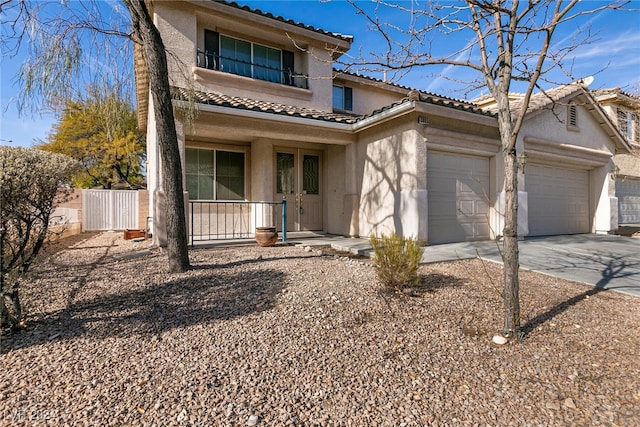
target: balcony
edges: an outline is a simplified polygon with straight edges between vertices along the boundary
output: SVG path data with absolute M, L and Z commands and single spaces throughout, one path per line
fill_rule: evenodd
M 266 65 L 254 63 L 233 58 L 223 57 L 214 52 L 212 53 L 198 49 L 197 54 L 196 63 L 197 67 L 218 71 L 283 85 L 305 89 L 309 89 L 308 78 L 306 75 L 287 69 L 274 68 Z

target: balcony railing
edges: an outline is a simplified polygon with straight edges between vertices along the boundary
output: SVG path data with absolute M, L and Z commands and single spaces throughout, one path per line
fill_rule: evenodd
M 279 228 L 281 240 L 286 241 L 286 199 L 280 202 L 212 201 L 189 201 L 189 231 L 192 246 L 198 241 L 245 239 L 254 238 L 256 227 L 266 227 L 273 226 Z
M 198 49 L 197 54 L 197 66 L 203 68 L 220 71 L 270 82 L 306 89 L 308 89 L 308 76 L 289 69 L 285 69 L 275 68 L 264 65 L 221 56 L 214 52 L 212 53 Z

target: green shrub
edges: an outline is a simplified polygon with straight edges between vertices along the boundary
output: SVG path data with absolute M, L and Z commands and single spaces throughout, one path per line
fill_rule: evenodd
M 373 248 L 375 256 L 375 267 L 378 278 L 385 287 L 392 290 L 400 290 L 406 287 L 416 286 L 420 280 L 417 272 L 419 264 L 423 254 L 423 250 L 415 239 L 401 237 L 394 233 L 389 236 L 383 235 L 379 238 L 374 236 L 370 237 L 370 242 Z

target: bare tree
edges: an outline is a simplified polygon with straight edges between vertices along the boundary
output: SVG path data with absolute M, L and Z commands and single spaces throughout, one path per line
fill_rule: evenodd
M 166 214 L 167 246 L 169 255 L 170 271 L 175 272 L 183 272 L 189 268 L 189 261 L 187 249 L 186 221 L 185 216 L 182 180 L 182 169 L 169 82 L 166 52 L 160 33 L 154 24 L 145 0 L 122 0 L 131 14 L 134 42 L 140 44 L 148 73 L 153 102 L 161 162 L 163 168 L 162 183 L 168 202 Z
M 15 53 L 22 48 L 29 48 L 30 57 L 18 75 L 23 91 L 22 98 L 29 101 L 32 109 L 38 111 L 44 106 L 55 109 L 59 107 L 58 100 L 77 98 L 74 92 L 83 87 L 99 86 L 131 84 L 132 41 L 141 46 L 148 74 L 154 104 L 160 150 L 163 182 L 167 203 L 167 251 L 170 272 L 185 272 L 189 267 L 181 165 L 167 72 L 166 51 L 159 33 L 153 22 L 146 0 L 123 0 L 124 8 L 118 3 L 83 0 L 76 2 L 41 2 L 26 0 L 17 0 L 12 2 L 4 1 L 0 3 L 2 10 L 0 17 L 0 45 L 5 52 Z
M 506 338 L 520 338 L 519 264 L 517 211 L 518 207 L 518 170 L 516 142 L 534 90 L 551 70 L 560 69 L 572 80 L 571 71 L 563 61 L 580 46 L 589 42 L 591 35 L 587 29 L 569 44 L 552 48 L 552 39 L 558 27 L 570 24 L 579 17 L 609 9 L 621 9 L 629 2 L 625 0 L 606 4 L 599 2 L 577 7 L 579 0 L 531 0 L 527 1 L 481 0 L 466 0 L 462 2 L 432 1 L 422 8 L 418 8 L 417 3 L 376 1 L 375 7 L 367 8 L 354 0 L 349 0 L 356 11 L 367 19 L 372 29 L 382 36 L 383 52 L 374 52 L 365 57 L 343 60 L 345 66 L 371 71 L 384 72 L 400 77 L 415 67 L 440 65 L 466 68 L 475 72 L 476 79 L 468 83 L 467 93 L 485 87 L 495 100 L 504 164 L 504 189 L 506 202 L 503 228 L 504 324 L 502 332 Z M 408 24 L 394 24 L 384 19 L 386 8 L 408 13 Z M 513 82 L 522 82 L 527 85 L 522 98 L 516 105 L 509 100 L 509 93 Z M 446 45 L 447 37 L 455 34 L 469 41 L 466 45 L 454 47 L 441 55 L 441 46 Z

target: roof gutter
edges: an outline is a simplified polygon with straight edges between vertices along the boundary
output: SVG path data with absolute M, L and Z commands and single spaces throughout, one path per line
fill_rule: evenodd
M 402 103 L 385 110 L 380 113 L 369 116 L 351 125 L 354 132 L 358 132 L 383 123 L 388 121 L 394 118 L 405 114 L 415 108 L 415 101 L 406 101 Z

